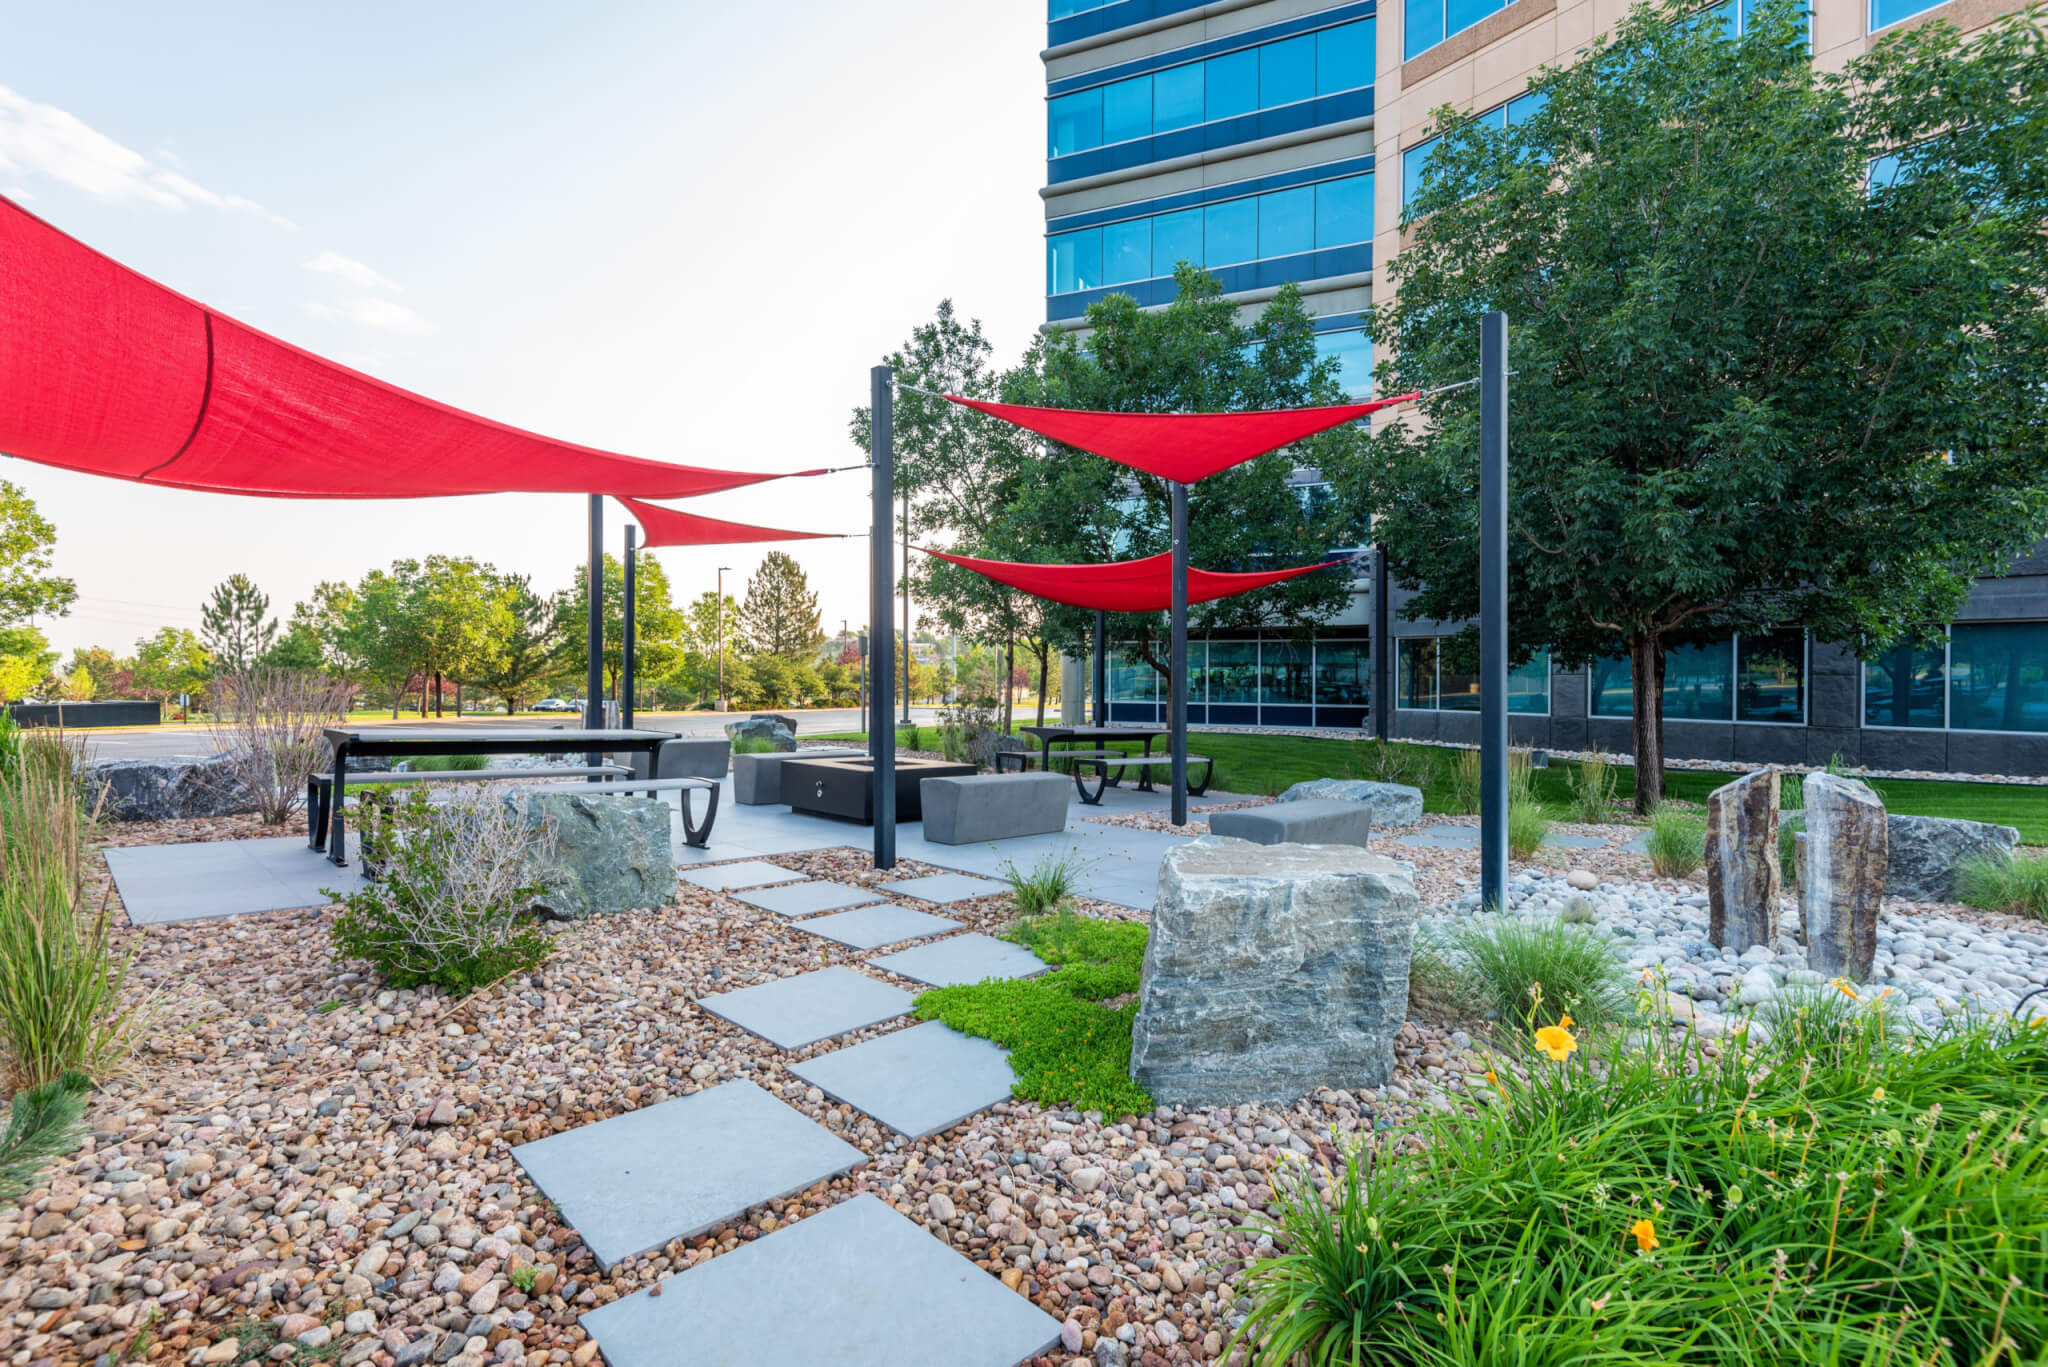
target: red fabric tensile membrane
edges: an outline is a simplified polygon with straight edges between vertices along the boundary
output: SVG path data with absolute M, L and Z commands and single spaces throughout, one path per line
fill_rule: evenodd
M 402 498 L 518 491 L 681 497 L 757 483 L 781 475 L 691 467 L 620 455 L 533 434 L 426 399 L 250 329 L 130 270 L 0 197 L 0 452 L 42 464 L 172 487 L 277 497 Z
M 1192 483 L 1242 462 L 1387 407 L 1416 399 L 1419 394 L 1407 394 L 1370 402 L 1272 411 L 1176 414 L 1147 414 L 1059 409 L 997 403 L 947 395 L 952 402 L 1021 426 L 1051 439 L 1176 482 Z
M 1079 565 L 1052 565 L 980 559 L 921 548 L 926 553 L 1042 599 L 1079 608 L 1123 612 L 1168 611 L 1172 605 L 1170 553 L 1130 561 Z M 1339 559 L 1284 570 L 1243 573 L 1211 572 L 1189 567 L 1189 604 L 1221 599 L 1261 588 L 1345 562 Z
M 663 507 L 628 498 L 618 500 L 639 523 L 645 535 L 643 545 L 649 548 L 723 544 L 835 537 L 841 534 L 786 530 L 735 522 Z

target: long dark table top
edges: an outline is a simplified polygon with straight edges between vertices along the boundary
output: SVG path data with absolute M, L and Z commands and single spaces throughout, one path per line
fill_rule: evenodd
M 1032 725 L 1017 728 L 1023 733 L 1045 740 L 1077 740 L 1100 741 L 1123 739 L 1158 739 L 1169 734 L 1165 728 L 1153 728 L 1134 726 Z
M 628 749 L 651 748 L 676 737 L 670 732 L 638 729 L 538 729 L 462 726 L 438 727 L 375 726 L 325 728 L 324 735 L 331 743 L 346 743 L 352 751 L 369 754 L 382 750 L 448 753 L 500 753 L 522 749 L 532 751 L 579 751 L 609 747 Z

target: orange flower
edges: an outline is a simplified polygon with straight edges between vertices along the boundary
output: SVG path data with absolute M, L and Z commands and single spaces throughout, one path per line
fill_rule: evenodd
M 1654 1223 L 1650 1219 L 1644 1218 L 1636 1221 L 1630 1228 L 1630 1232 L 1636 1239 L 1640 1253 L 1647 1253 L 1655 1249 L 1660 1245 L 1655 1233 Z
M 1575 1024 L 1574 1019 L 1567 1014 L 1560 1019 L 1559 1024 L 1560 1028 L 1569 1028 Z
M 1578 1044 L 1575 1038 L 1564 1025 L 1542 1027 L 1535 1032 L 1535 1042 L 1539 1049 L 1548 1054 L 1554 1062 L 1563 1062 L 1577 1049 Z
M 1507 1094 L 1496 1073 L 1492 1068 L 1488 1068 L 1485 1074 L 1485 1080 L 1494 1087 L 1503 1099 L 1507 1100 Z
M 1830 984 L 1843 994 L 1847 998 L 1852 1001 L 1860 1002 L 1861 999 L 1852 987 L 1842 978 L 1837 977 L 1830 980 Z

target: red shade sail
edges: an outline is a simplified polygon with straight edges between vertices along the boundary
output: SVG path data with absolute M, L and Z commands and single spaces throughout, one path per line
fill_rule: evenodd
M 952 402 L 1002 419 L 1057 441 L 1170 480 L 1188 484 L 1303 438 L 1358 419 L 1380 409 L 1417 398 L 1416 393 L 1369 402 L 1271 411 L 1180 414 L 1145 414 L 1059 409 L 997 403 L 947 395 Z
M 666 464 L 549 439 L 426 399 L 277 340 L 200 305 L 109 259 L 0 197 L 0 452 L 60 468 L 173 487 L 278 497 L 401 498 L 517 491 L 680 497 L 753 484 L 779 475 Z
M 1053 565 L 987 560 L 919 548 L 928 554 L 1045 600 L 1080 608 L 1122 612 L 1168 611 L 1172 604 L 1170 552 L 1132 561 L 1079 565 Z M 1210 572 L 1190 567 L 1188 601 L 1193 604 L 1231 597 L 1345 562 L 1341 559 L 1282 570 L 1246 573 Z
M 621 498 L 620 502 L 639 523 L 645 535 L 644 546 L 651 548 L 836 537 L 840 534 L 787 530 L 734 522 L 649 504 L 635 499 Z

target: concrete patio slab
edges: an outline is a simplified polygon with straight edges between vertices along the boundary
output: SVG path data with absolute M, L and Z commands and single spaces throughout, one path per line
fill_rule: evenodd
M 869 961 L 874 966 L 934 987 L 978 983 L 988 979 L 1002 980 L 1031 977 L 1046 971 L 1048 966 L 1026 948 L 979 933 L 957 936 L 886 955 Z
M 913 999 L 909 993 L 845 967 L 831 967 L 699 999 L 696 1005 L 784 1049 L 795 1049 L 838 1035 L 893 1019 L 910 1011 Z
M 1607 842 L 1604 838 L 1558 833 L 1552 833 L 1544 836 L 1543 845 L 1563 848 L 1586 849 L 1604 848 Z
M 925 938 L 963 928 L 960 922 L 888 903 L 884 903 L 794 923 L 796 928 L 860 950 L 868 950 L 908 940 Z
M 869 1367 L 1008 1367 L 1048 1351 L 1059 1342 L 1061 1324 L 872 1195 L 865 1193 L 580 1317 L 611 1367 Z
M 891 1033 L 793 1066 L 791 1073 L 907 1137 L 917 1139 L 946 1130 L 1012 1095 L 1014 1076 L 1006 1051 L 988 1041 L 971 1037 L 935 1021 Z
M 1005 884 L 987 879 L 951 873 L 890 882 L 882 885 L 888 891 L 924 901 L 941 904 L 992 895 L 1006 890 Z
M 764 1203 L 797 1192 L 861 1164 L 867 1156 L 751 1082 L 735 1081 L 513 1148 L 512 1153 L 543 1193 L 557 1205 L 605 1270 L 624 1259 L 714 1227 Z
M 234 916 L 259 912 L 325 906 L 335 901 L 324 889 L 351 894 L 363 885 L 353 836 L 348 867 L 336 868 L 301 835 L 261 839 L 107 848 L 105 858 L 132 924 L 138 926 Z
M 884 901 L 884 894 L 870 889 L 824 881 L 811 881 L 775 886 L 736 894 L 737 900 L 783 916 L 802 916 Z
M 758 860 L 749 860 L 687 871 L 681 875 L 686 881 L 712 890 L 728 890 L 750 888 L 773 884 L 795 882 L 804 879 L 804 874 Z

